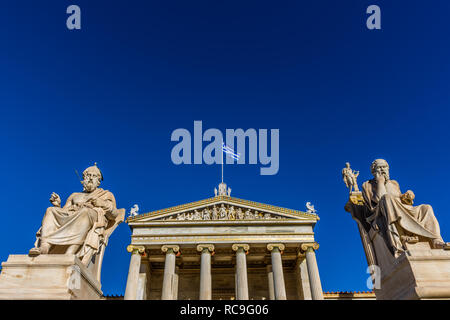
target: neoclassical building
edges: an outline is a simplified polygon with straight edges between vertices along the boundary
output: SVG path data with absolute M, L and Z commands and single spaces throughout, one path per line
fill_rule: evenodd
M 131 242 L 127 249 L 130 254 L 130 264 L 124 299 L 161 299 L 165 300 L 188 299 L 231 299 L 244 300 L 251 299 L 294 300 L 324 299 L 315 252 L 320 247 L 314 236 L 314 227 L 320 218 L 311 210 L 304 212 L 231 197 L 225 183 L 221 183 L 214 197 L 130 217 L 126 221 L 132 231 Z

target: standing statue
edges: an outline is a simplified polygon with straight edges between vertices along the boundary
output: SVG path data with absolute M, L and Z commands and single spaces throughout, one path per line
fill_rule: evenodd
M 207 208 L 206 207 L 203 211 L 203 220 L 211 220 L 211 213 L 209 209 Z
M 133 217 L 139 214 L 138 211 L 139 211 L 139 207 L 136 203 L 130 210 L 129 217 Z
M 214 204 L 212 211 L 212 220 L 218 220 L 219 217 L 217 208 Z
M 229 208 L 229 212 L 228 219 L 230 220 L 234 220 L 236 219 L 236 215 L 235 211 L 234 206 L 232 206 Z
M 359 171 L 355 171 L 350 168 L 350 163 L 346 161 L 346 167 L 342 169 L 342 175 L 344 182 L 349 190 L 350 195 L 352 192 L 352 188 L 355 192 L 359 192 L 359 189 L 357 183 L 357 178 L 359 175 Z
M 70 195 L 64 207 L 61 207 L 61 199 L 56 193 L 52 193 L 50 200 L 53 206 L 47 209 L 42 221 L 42 225 L 36 235 L 35 247 L 29 251 L 29 256 L 36 256 L 42 254 L 57 254 L 61 253 L 74 254 L 80 259 L 84 265 L 88 265 L 91 260 L 107 243 L 108 238 L 117 225 L 124 220 L 125 210 L 116 208 L 116 202 L 112 192 L 98 188 L 103 178 L 102 174 L 96 164 L 84 170 L 82 183 L 83 187 L 83 192 L 77 192 Z
M 236 211 L 236 218 L 240 220 L 243 220 L 244 218 L 244 213 L 241 208 L 238 208 Z
M 223 182 L 221 182 L 218 187 L 218 195 L 221 196 L 227 196 L 227 185 Z
M 228 218 L 227 214 L 227 210 L 224 206 L 224 204 L 221 204 L 221 206 L 219 210 L 219 218 L 222 220 L 226 220 Z

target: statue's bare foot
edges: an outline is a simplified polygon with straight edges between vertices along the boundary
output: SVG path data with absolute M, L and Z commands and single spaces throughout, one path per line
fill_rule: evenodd
M 40 255 L 41 253 L 40 249 L 36 247 L 35 247 L 31 249 L 30 248 L 29 255 L 29 256 L 34 257 Z

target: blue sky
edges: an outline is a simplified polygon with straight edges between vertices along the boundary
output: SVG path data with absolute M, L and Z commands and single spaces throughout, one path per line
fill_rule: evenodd
M 317 257 L 324 291 L 366 290 L 366 263 L 356 224 L 343 209 L 348 195 L 340 173 L 347 160 L 360 172 L 359 184 L 370 178 L 369 164 L 376 158 L 385 158 L 391 165 L 391 177 L 399 182 L 402 190 L 413 189 L 417 204 L 431 204 L 440 223 L 443 240 L 450 240 L 450 204 L 447 198 L 450 157 L 449 147 L 450 55 L 448 15 L 449 1 L 234 1 L 132 1 L 116 3 L 109 1 L 17 1 L 3 1 L 0 7 L 0 135 L 2 179 L 2 222 L 0 226 L 0 260 L 5 261 L 9 254 L 25 254 L 32 247 L 51 192 L 59 192 L 64 202 L 72 192 L 82 190 L 75 173 L 97 161 L 104 175 L 103 187 L 114 192 L 119 207 L 128 209 L 136 203 L 146 212 L 210 197 L 220 178 L 220 165 L 174 165 L 169 155 L 174 144 L 169 138 L 173 130 L 183 127 L 193 132 L 194 120 L 202 120 L 204 128 L 280 129 L 280 170 L 276 176 L 260 176 L 259 165 L 226 165 L 225 178 L 236 197 L 301 210 L 309 200 L 315 205 L 321 219 L 314 230 L 320 246 Z M 102 282 L 105 294 L 124 293 L 129 257 L 125 249 L 130 240 L 130 229 L 123 223 L 112 236 L 105 255 Z M 380 5 L 382 15 L 382 30 L 370 31 L 365 27 L 366 7 L 372 4 Z M 80 5 L 82 14 L 82 30 L 69 32 L 66 27 L 66 7 L 72 4 Z

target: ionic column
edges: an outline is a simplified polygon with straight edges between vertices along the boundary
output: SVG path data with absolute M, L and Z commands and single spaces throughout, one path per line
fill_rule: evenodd
M 138 283 L 137 295 L 136 299 L 139 300 L 147 300 L 148 294 L 148 288 L 150 280 L 150 264 L 148 260 L 144 260 L 142 261 L 141 262 L 140 271 Z
M 282 261 L 281 257 L 281 253 L 286 247 L 282 244 L 268 244 L 267 249 L 271 252 L 272 266 L 273 276 L 274 288 L 274 292 L 275 300 L 286 300 L 286 293 L 284 279 Z
M 166 253 L 165 264 L 163 282 L 162 291 L 162 295 L 161 300 L 174 300 L 173 290 L 175 278 L 175 271 L 176 253 L 179 252 L 179 245 L 162 245 L 161 250 Z
M 131 253 L 131 256 L 128 276 L 127 279 L 126 289 L 124 297 L 124 300 L 136 300 L 137 296 L 138 287 L 141 261 L 141 256 L 145 251 L 145 247 L 141 246 L 129 245 L 126 250 Z
M 275 300 L 274 285 L 273 274 L 272 267 L 271 265 L 267 265 L 267 271 L 268 279 L 269 297 L 270 300 Z
M 246 258 L 246 254 L 250 248 L 248 244 L 232 244 L 232 248 L 236 253 L 236 276 L 235 280 L 236 286 L 235 291 L 236 289 L 236 300 L 249 300 L 248 290 L 247 269 Z
M 323 293 L 319 273 L 315 254 L 315 250 L 319 249 L 319 244 L 315 243 L 303 243 L 300 249 L 306 252 L 306 260 L 311 291 L 312 299 L 315 300 L 323 300 Z
M 200 289 L 199 300 L 212 300 L 212 293 L 211 270 L 211 253 L 214 252 L 214 245 L 210 244 L 198 244 L 197 247 L 197 251 L 201 252 L 201 260 L 200 283 Z

